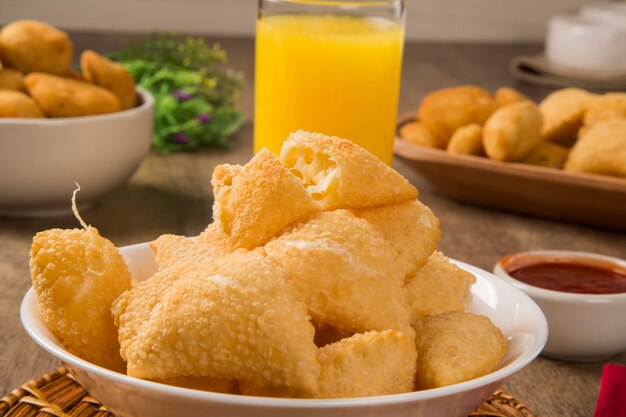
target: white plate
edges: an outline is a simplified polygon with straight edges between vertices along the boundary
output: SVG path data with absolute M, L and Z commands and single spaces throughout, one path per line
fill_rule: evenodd
M 241 396 L 200 391 L 164 385 L 116 373 L 89 363 L 67 352 L 48 330 L 39 315 L 35 294 L 32 288 L 26 293 L 21 306 L 21 319 L 26 331 L 40 346 L 63 362 L 81 385 L 115 414 L 125 417 L 149 416 L 154 417 L 354 417 L 405 417 L 410 416 L 447 417 L 464 417 L 484 401 L 510 376 L 530 363 L 541 351 L 547 340 L 548 330 L 545 317 L 537 305 L 524 293 L 486 271 L 461 262 L 454 262 L 476 276 L 477 281 L 472 290 L 473 300 L 470 310 L 475 313 L 487 315 L 506 334 L 508 345 L 505 357 L 497 370 L 477 379 L 445 387 L 403 394 L 361 398 L 339 399 L 288 399 Z M 152 252 L 147 243 L 120 248 L 134 278 L 140 281 L 150 276 L 156 269 Z

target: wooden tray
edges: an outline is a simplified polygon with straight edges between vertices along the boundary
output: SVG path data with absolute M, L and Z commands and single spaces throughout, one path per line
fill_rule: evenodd
M 626 231 L 626 179 L 615 177 L 570 172 L 517 163 L 495 161 L 487 158 L 449 153 L 443 150 L 424 147 L 403 140 L 397 136 L 394 148 L 395 154 L 409 161 L 415 170 L 443 194 L 458 200 L 478 205 L 549 218 L 618 230 Z M 398 127 L 414 119 L 414 114 L 399 117 Z
M 90 396 L 88 392 L 69 374 L 65 368 L 60 368 L 56 371 L 28 382 L 17 388 L 0 400 L 0 417 L 52 416 L 59 417 L 115 417 L 98 400 Z M 528 408 L 512 396 L 501 391 L 496 391 L 489 400 L 482 404 L 470 417 L 537 417 Z

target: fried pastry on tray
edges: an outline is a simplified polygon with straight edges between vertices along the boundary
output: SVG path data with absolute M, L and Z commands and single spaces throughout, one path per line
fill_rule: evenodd
M 250 249 L 261 245 L 287 227 L 319 211 L 319 206 L 307 193 L 301 181 L 280 162 L 276 156 L 266 149 L 263 149 L 231 179 L 231 185 L 222 186 L 215 198 L 213 213 L 215 222 L 232 240 L 233 246 Z
M 381 206 L 416 199 L 418 192 L 405 178 L 364 149 L 348 140 L 300 130 L 291 135 L 283 145 L 280 157 L 282 162 L 301 179 L 312 198 L 320 203 L 324 210 L 360 208 Z
M 442 253 L 437 251 L 432 254 L 425 265 L 406 281 L 405 287 L 408 307 L 411 321 L 414 322 L 424 317 L 450 311 L 466 311 L 471 300 L 471 286 L 477 281 L 473 275 L 450 262 Z
M 509 87 L 501 87 L 496 90 L 495 95 L 495 99 L 498 107 L 502 107 L 520 102 L 527 101 L 532 101 L 526 96 L 517 90 L 513 88 Z
M 570 150 L 567 148 L 558 144 L 549 142 L 541 142 L 533 152 L 520 162 L 527 164 L 551 168 L 562 169 L 567 159 Z
M 445 386 L 473 379 L 488 374 L 494 370 L 506 352 L 506 339 L 500 330 L 485 316 L 480 316 L 468 313 L 454 312 L 449 312 L 421 319 L 415 326 L 418 356 L 417 360 L 416 389 L 427 389 Z
M 597 124 L 608 120 L 617 119 L 626 119 L 626 93 L 621 93 L 611 92 L 602 95 L 594 96 L 592 100 L 590 100 L 587 106 L 587 110 L 584 117 L 584 127 L 587 129 Z
M 23 74 L 19 71 L 9 68 L 0 69 L 0 90 L 4 90 L 25 91 L 25 87 L 23 83 Z
M 437 139 L 422 122 L 411 122 L 405 124 L 399 129 L 400 137 L 407 141 L 418 145 L 435 148 L 440 147 L 440 145 Z
M 45 117 L 40 109 L 34 101 L 28 96 L 22 92 L 10 90 L 0 90 L 0 118 L 43 118 Z
M 538 146 L 541 141 L 540 133 L 542 124 L 542 115 L 533 103 L 526 101 L 507 106 L 499 109 L 487 120 L 483 130 L 483 143 L 488 157 L 499 161 L 518 161 L 528 156 Z
M 311 315 L 317 323 L 328 324 L 345 333 L 392 329 L 411 333 L 403 288 L 404 277 L 395 260 L 397 255 L 390 243 L 367 221 L 356 217 L 346 210 L 321 213 L 268 243 L 264 246 L 268 254 L 280 262 L 287 276 L 294 284 L 307 305 Z
M 112 92 L 119 99 L 121 111 L 137 106 L 137 94 L 135 90 L 135 83 L 131 75 L 125 67 L 102 56 L 91 50 L 84 50 L 81 56 L 81 63 L 82 73 L 85 79 Z
M 577 88 L 565 88 L 554 92 L 548 95 L 538 106 L 543 118 L 543 125 L 541 131 L 541 136 L 545 140 L 567 145 L 571 145 L 576 139 L 577 131 L 581 127 L 587 106 L 594 95 L 584 90 Z
M 304 304 L 296 298 L 295 292 L 278 265 L 264 255 L 264 251 L 260 248 L 252 252 L 236 251 L 211 263 L 192 268 L 182 265 L 163 270 L 124 293 L 113 307 L 114 317 L 118 325 L 122 356 L 127 360 L 129 375 L 141 378 L 160 379 L 181 376 L 188 376 L 246 380 L 259 385 L 281 386 L 296 390 L 316 392 L 320 369 L 317 359 L 317 348 L 314 343 L 314 331 Z
M 394 262 L 399 266 L 405 277 L 414 273 L 417 269 L 425 264 L 435 249 L 440 236 L 439 220 L 428 207 L 417 200 L 403 203 L 374 208 L 352 210 L 353 214 L 368 221 L 385 239 L 389 241 L 398 254 L 397 258 Z
M 115 112 L 121 110 L 118 98 L 107 90 L 89 83 L 42 73 L 31 73 L 25 77 L 24 82 L 29 93 L 47 116 L 52 117 L 69 117 L 93 115 Z
M 453 134 L 447 146 L 447 151 L 451 153 L 468 155 L 481 156 L 485 155 L 485 152 L 483 144 L 483 130 L 481 125 L 474 123 L 458 128 Z

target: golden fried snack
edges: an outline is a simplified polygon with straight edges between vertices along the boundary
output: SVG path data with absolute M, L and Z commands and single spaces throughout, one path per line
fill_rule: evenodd
M 24 82 L 29 93 L 48 117 L 68 117 L 92 115 L 115 112 L 120 110 L 120 105 L 117 97 L 107 90 L 88 83 L 41 73 L 31 73 L 25 77 Z
M 84 77 L 89 81 L 112 92 L 118 98 L 122 110 L 132 108 L 137 105 L 137 94 L 135 90 L 135 83 L 131 75 L 123 65 L 114 62 L 102 56 L 91 50 L 85 50 L 81 56 L 81 66 Z
M 20 71 L 9 68 L 0 69 L 0 90 L 4 90 L 25 91 L 25 87 L 23 83 L 23 75 Z
M 7 24 L 0 32 L 0 57 L 5 65 L 15 68 L 24 73 L 39 72 L 60 75 L 69 67 L 72 57 L 72 43 L 67 34 L 45 23 L 31 20 L 20 20 Z
M 221 393 L 230 394 L 239 394 L 238 384 L 236 380 L 223 379 L 206 377 L 179 376 L 178 377 L 167 378 L 153 381 L 168 385 L 191 389 Z
M 313 322 L 315 329 L 315 335 L 314 339 L 316 346 L 321 347 L 325 346 L 329 344 L 337 342 L 352 335 L 351 333 L 345 333 L 340 331 L 333 327 L 326 324 L 321 325 L 315 322 Z
M 421 319 L 414 327 L 417 335 L 416 342 L 418 355 L 417 362 L 416 389 L 427 389 L 440 387 L 462 382 L 488 374 L 494 370 L 506 352 L 506 339 L 500 330 L 485 316 L 480 316 L 468 313 L 450 312 Z
M 228 245 L 211 244 L 199 239 L 190 239 L 183 236 L 178 236 L 170 234 L 165 234 L 150 243 L 159 271 L 176 265 L 187 264 L 198 265 L 210 262 L 233 251 L 233 248 Z
M 243 167 L 240 165 L 223 164 L 215 167 L 212 175 L 211 184 L 213 188 L 213 195 L 216 197 L 221 189 L 226 187 L 230 187 L 234 178 L 240 173 Z
M 212 223 L 196 238 L 200 241 L 204 243 L 214 247 L 222 253 L 226 252 L 227 253 L 233 252 L 234 248 L 231 243 L 230 237 L 223 232 L 215 223 Z
M 291 231 L 272 240 L 265 245 L 266 252 L 281 264 L 287 276 L 294 284 L 314 320 L 320 324 L 328 324 L 345 333 L 392 329 L 411 333 L 403 288 L 404 276 L 395 261 L 397 255 L 391 245 L 366 220 L 357 218 L 345 209 L 320 213 L 308 221 L 297 226 Z
M 532 101 L 526 96 L 517 90 L 513 88 L 509 87 L 501 87 L 496 90 L 495 94 L 495 98 L 498 108 L 525 101 Z
M 407 301 L 411 322 L 414 322 L 425 317 L 451 311 L 466 312 L 471 298 L 471 286 L 477 281 L 473 275 L 452 263 L 441 252 L 437 251 L 431 255 L 426 264 L 407 280 L 405 287 Z
M 451 153 L 468 155 L 483 156 L 485 155 L 485 150 L 483 144 L 483 130 L 481 125 L 475 123 L 461 127 L 456 130 L 451 137 L 446 150 Z
M 527 164 L 551 168 L 562 169 L 568 156 L 570 150 L 567 148 L 558 144 L 549 142 L 541 142 L 531 154 L 519 162 Z
M 319 206 L 307 193 L 301 181 L 282 164 L 275 155 L 266 149 L 262 149 L 241 170 L 231 181 L 231 186 L 222 186 L 215 198 L 213 209 L 214 222 L 230 237 L 235 247 L 251 249 L 261 245 L 287 227 L 310 216 L 319 210 Z
M 404 177 L 370 153 L 349 140 L 299 130 L 298 132 L 292 133 L 281 149 L 281 161 L 295 174 L 301 179 L 312 198 L 320 203 L 325 211 L 340 208 L 360 208 L 382 206 L 417 199 L 417 190 Z
M 69 68 L 61 74 L 62 77 L 67 78 L 68 78 L 80 81 L 88 81 L 81 73 L 77 71 L 70 68 Z
M 427 206 L 418 201 L 412 201 L 376 208 L 351 210 L 353 214 L 368 221 L 390 243 L 397 253 L 397 258 L 394 262 L 399 266 L 404 276 L 409 276 L 426 263 L 429 257 L 435 249 L 440 236 L 439 220 Z
M 403 333 L 390 330 L 380 332 L 370 332 L 363 334 L 356 334 L 351 337 L 323 347 L 319 351 L 319 358 L 321 369 L 318 398 L 341 398 L 396 394 L 413 391 L 417 354 L 414 340 Z
M 564 170 L 626 177 L 626 119 L 612 119 L 595 125 L 588 130 L 584 136 L 579 139 L 570 152 Z
M 236 251 L 211 263 L 191 268 L 187 265 L 178 265 L 158 272 L 148 280 L 141 282 L 125 293 L 115 302 L 112 309 L 119 331 L 122 356 L 128 361 L 128 375 L 141 378 L 160 379 L 182 376 L 188 376 L 246 380 L 259 385 L 281 386 L 313 393 L 317 391 L 320 368 L 317 359 L 317 348 L 314 343 L 314 328 L 310 322 L 305 304 L 297 299 L 293 288 L 278 265 L 265 256 L 262 248 L 251 252 Z
M 22 92 L 10 90 L 0 90 L 0 118 L 43 118 L 45 117 L 38 106 L 36 104 L 31 98 Z
M 592 97 L 594 98 L 587 103 L 587 110 L 584 117 L 584 126 L 587 129 L 601 122 L 613 119 L 626 119 L 626 93 L 616 93 L 614 92 Z
M 399 131 L 401 138 L 409 142 L 422 146 L 435 148 L 440 147 L 440 144 L 436 137 L 432 134 L 424 124 L 417 121 L 404 124 Z
M 526 101 L 504 107 L 496 111 L 487 121 L 483 130 L 483 142 L 487 157 L 502 161 L 518 161 L 528 156 L 538 145 L 541 141 L 540 133 L 542 124 L 542 115 L 533 103 Z
M 576 88 L 565 88 L 554 92 L 548 95 L 538 106 L 543 118 L 543 125 L 541 131 L 541 135 L 544 140 L 564 144 L 572 144 L 576 139 L 577 130 L 581 127 L 587 106 L 593 96 L 592 94 L 584 90 Z
M 418 112 L 418 119 L 437 137 L 440 148 L 445 149 L 450 138 L 457 128 L 474 123 L 482 125 L 496 108 L 496 102 L 490 93 L 481 87 L 468 85 L 441 89 L 427 94 L 421 102 Z
M 117 297 L 131 287 L 131 276 L 123 258 L 116 247 L 108 240 L 100 236 L 96 228 L 90 227 L 83 229 L 64 230 L 53 229 L 38 233 L 32 242 L 30 267 L 33 286 L 37 295 L 40 314 L 49 329 L 69 351 L 90 362 L 118 372 L 124 372 L 125 366 L 120 353 L 120 346 L 117 340 L 117 331 L 110 314 L 110 306 Z

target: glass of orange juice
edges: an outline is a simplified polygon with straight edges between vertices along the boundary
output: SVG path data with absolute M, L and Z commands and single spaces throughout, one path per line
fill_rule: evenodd
M 291 132 L 302 129 L 350 139 L 367 149 L 389 165 L 392 160 L 404 38 L 404 2 L 400 0 L 365 1 L 329 0 L 260 0 L 256 34 L 256 46 L 254 140 L 255 152 L 265 147 L 277 154 L 283 142 Z

